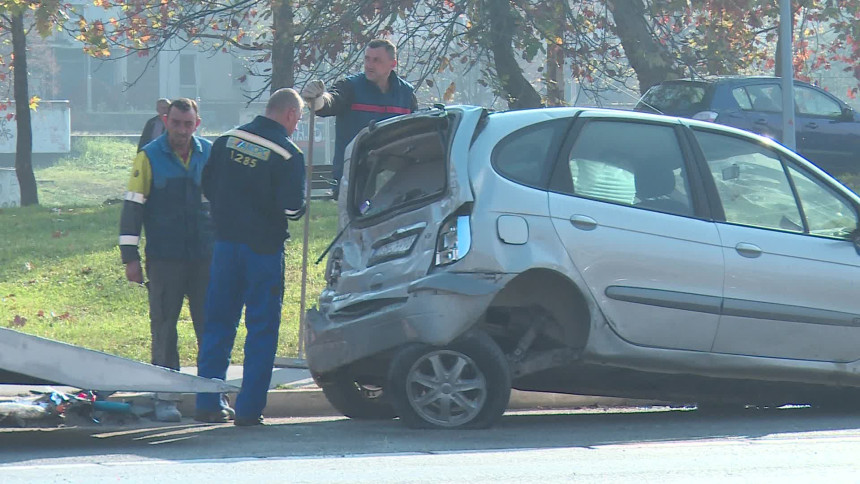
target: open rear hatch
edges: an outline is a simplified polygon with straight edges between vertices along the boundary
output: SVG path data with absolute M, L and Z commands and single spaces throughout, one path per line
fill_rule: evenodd
M 341 189 L 346 195 L 339 206 L 343 235 L 332 247 L 326 273 L 328 288 L 321 297 L 321 306 L 327 298 L 333 303 L 334 312 L 348 313 L 346 306 L 371 310 L 379 304 L 380 292 L 396 291 L 392 298 L 407 297 L 403 285 L 425 275 L 434 263 L 440 226 L 460 208 L 473 200 L 466 167 L 471 139 L 483 111 L 479 108 L 449 108 L 428 110 L 382 122 L 361 132 L 348 150 L 347 182 Z M 377 302 L 362 304 L 362 299 L 372 299 Z

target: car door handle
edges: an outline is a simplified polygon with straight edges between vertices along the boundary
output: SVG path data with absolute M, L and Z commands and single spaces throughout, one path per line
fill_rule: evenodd
M 762 252 L 761 248 L 756 245 L 749 243 L 744 243 L 742 242 L 737 244 L 735 248 L 738 253 L 742 256 L 748 258 L 756 258 L 760 256 Z
M 818 124 L 814 122 L 810 122 L 804 125 L 806 128 L 815 129 L 818 127 Z
M 766 125 L 768 124 L 767 120 L 763 118 L 760 118 L 754 121 L 754 123 L 758 125 Z
M 569 219 L 570 223 L 575 227 L 579 229 L 588 231 L 593 230 L 597 227 L 597 222 L 593 218 L 583 215 L 572 215 Z

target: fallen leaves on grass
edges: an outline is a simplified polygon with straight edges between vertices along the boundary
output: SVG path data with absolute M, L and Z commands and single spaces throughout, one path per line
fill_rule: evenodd
M 57 230 L 52 233 L 52 237 L 54 238 L 58 238 L 63 237 L 68 235 L 68 231 L 65 231 Z
M 11 323 L 11 327 L 23 327 L 26 323 L 27 319 L 19 315 L 16 315 L 12 321 Z
M 53 320 L 65 321 L 69 321 L 73 318 L 72 317 L 68 311 L 67 311 L 62 314 L 58 315 L 56 313 L 52 312 L 51 311 L 51 316 Z

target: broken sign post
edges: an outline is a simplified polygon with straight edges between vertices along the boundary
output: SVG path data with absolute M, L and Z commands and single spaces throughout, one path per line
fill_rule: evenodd
M 309 106 L 309 119 L 308 150 L 306 164 L 306 185 L 305 189 L 306 203 L 306 213 L 305 211 L 303 242 L 300 306 L 300 316 L 298 336 L 298 358 L 304 359 L 305 345 L 304 346 L 305 326 L 306 298 L 308 249 L 310 225 L 310 218 L 312 177 L 313 167 L 313 155 L 315 135 L 315 113 L 312 106 Z

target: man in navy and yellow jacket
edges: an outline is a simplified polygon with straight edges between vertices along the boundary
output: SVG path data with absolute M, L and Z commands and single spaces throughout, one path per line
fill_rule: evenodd
M 187 296 L 198 345 L 201 339 L 204 323 L 204 304 L 211 257 L 212 235 L 208 209 L 202 198 L 201 182 L 203 169 L 209 157 L 212 142 L 193 135 L 200 122 L 197 104 L 193 100 L 182 98 L 171 102 L 164 119 L 167 132 L 145 145 L 135 158 L 121 217 L 119 245 L 127 279 L 143 285 L 144 280 L 138 248 L 142 227 L 145 232 L 146 273 L 148 277 L 150 320 L 152 343 L 152 364 L 178 370 L 177 323 L 183 300 Z M 182 417 L 175 404 L 175 396 L 160 394 L 155 406 L 155 419 L 162 421 L 179 421 Z
M 335 188 L 335 199 L 338 194 L 338 186 L 343 175 L 344 155 L 345 148 L 361 129 L 369 125 L 371 121 L 384 119 L 403 114 L 409 114 L 418 108 L 413 86 L 398 76 L 394 71 L 397 64 L 396 57 L 396 45 L 385 39 L 377 39 L 370 42 L 365 51 L 364 72 L 347 77 L 337 82 L 331 90 L 327 92 L 324 83 L 319 80 L 311 81 L 300 93 L 317 115 L 324 117 L 329 116 L 336 116 L 335 140 L 335 153 L 332 162 L 332 176 L 338 184 Z
M 305 167 L 302 153 L 289 137 L 294 131 L 301 116 L 303 102 L 295 90 L 287 88 L 274 92 L 266 105 L 265 115 L 226 133 L 215 141 L 210 159 L 204 172 L 203 185 L 206 197 L 210 200 L 215 228 L 215 242 L 206 307 L 206 324 L 198 362 L 198 376 L 224 380 L 243 308 L 246 331 L 242 385 L 235 404 L 235 424 L 241 426 L 260 425 L 271 378 L 278 338 L 284 289 L 284 243 L 288 236 L 288 220 L 298 220 L 305 213 Z M 197 396 L 195 420 L 206 422 L 227 422 L 230 418 L 229 410 L 217 394 L 202 393 Z

